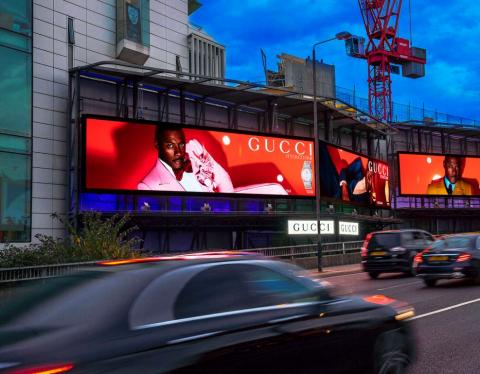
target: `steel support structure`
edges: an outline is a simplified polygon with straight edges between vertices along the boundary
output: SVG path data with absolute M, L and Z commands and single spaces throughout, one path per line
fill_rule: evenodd
M 391 82 L 392 64 L 401 65 L 408 63 L 425 64 L 426 60 L 413 53 L 406 39 L 400 39 L 397 35 L 402 0 L 358 0 L 360 9 L 368 39 L 364 54 L 360 51 L 352 56 L 366 59 L 368 64 L 369 110 L 371 115 L 388 122 L 392 122 L 393 111 Z M 407 75 L 411 77 L 419 77 L 420 75 Z

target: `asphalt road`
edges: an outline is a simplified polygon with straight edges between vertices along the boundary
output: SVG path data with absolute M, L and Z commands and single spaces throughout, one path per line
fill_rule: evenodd
M 331 277 L 326 280 L 334 285 L 338 294 L 383 294 L 389 297 L 407 302 L 415 308 L 416 315 L 409 323 L 413 323 L 417 345 L 417 356 L 409 371 L 410 374 L 426 374 L 433 373 L 437 374 L 452 373 L 459 374 L 466 373 L 471 374 L 480 373 L 480 286 L 462 280 L 446 281 L 440 281 L 435 288 L 426 288 L 421 279 L 394 274 L 382 274 L 378 280 L 371 280 L 365 272 Z

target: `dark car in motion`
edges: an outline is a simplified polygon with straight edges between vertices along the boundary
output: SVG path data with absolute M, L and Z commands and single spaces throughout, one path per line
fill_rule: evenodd
M 458 279 L 465 278 L 480 281 L 480 234 L 453 234 L 447 235 L 436 241 L 428 248 L 416 256 L 415 261 L 417 275 L 423 278 L 424 283 L 430 287 L 434 287 L 439 279 Z
M 366 237 L 361 249 L 362 264 L 364 271 L 366 271 L 372 279 L 376 279 L 381 273 L 402 272 L 413 276 L 416 274 L 414 264 L 414 257 L 420 252 L 430 245 L 435 239 L 431 234 L 425 231 L 416 229 L 405 229 L 401 230 L 388 230 L 369 233 Z
M 0 310 L 0 372 L 13 373 L 258 373 L 332 373 L 351 372 L 400 373 L 404 371 L 413 354 L 412 336 L 405 320 L 413 315 L 412 309 L 382 295 L 366 297 L 336 297 L 324 284 L 308 277 L 297 266 L 245 253 L 214 252 L 202 254 L 104 262 L 99 266 L 68 276 L 47 280 L 20 297 L 3 300 Z

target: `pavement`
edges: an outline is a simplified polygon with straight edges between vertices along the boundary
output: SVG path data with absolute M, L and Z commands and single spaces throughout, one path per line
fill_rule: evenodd
M 328 277 L 344 275 L 353 274 L 363 272 L 362 264 L 358 263 L 358 264 L 345 265 L 337 266 L 324 267 L 320 273 L 317 269 L 311 269 L 307 270 L 308 274 L 313 277 L 328 278 Z

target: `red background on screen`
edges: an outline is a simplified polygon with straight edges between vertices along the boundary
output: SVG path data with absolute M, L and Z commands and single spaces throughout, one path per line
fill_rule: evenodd
M 299 148 L 310 151 L 306 157 L 313 164 L 311 169 L 314 182 L 313 141 L 275 137 L 268 137 L 252 134 L 242 134 L 223 131 L 184 128 L 187 143 L 190 139 L 197 139 L 213 157 L 229 174 L 235 188 L 260 183 L 280 183 L 289 195 L 314 196 L 315 186 L 312 181 L 312 189 L 305 190 L 301 176 L 304 159 L 290 158 L 278 151 L 280 141 L 285 140 L 284 149 L 294 150 L 294 144 L 298 142 L 305 143 Z M 127 122 L 88 118 L 86 122 L 86 188 L 91 189 L 124 190 L 137 190 L 137 184 L 154 168 L 158 156 L 156 148 L 154 148 L 155 124 L 139 124 Z M 248 146 L 248 141 L 251 137 L 258 139 L 254 143 L 259 145 L 259 151 L 253 152 Z M 267 152 L 264 147 L 267 141 L 269 149 L 275 146 L 275 152 Z M 229 144 L 223 138 L 228 136 Z M 280 174 L 284 180 L 277 180 Z

